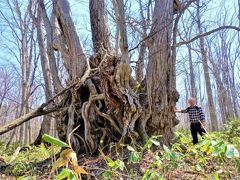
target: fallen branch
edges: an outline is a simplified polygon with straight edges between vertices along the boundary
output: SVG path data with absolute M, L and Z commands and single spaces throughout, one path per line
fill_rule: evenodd
M 67 91 L 71 89 L 76 86 L 80 87 L 87 79 L 92 71 L 93 71 L 90 67 L 89 60 L 86 60 L 87 68 L 84 74 L 81 79 L 75 82 L 69 86 L 58 93 L 47 102 L 42 104 L 39 108 L 40 109 L 42 109 L 52 102 L 54 102 L 54 98 L 55 99 L 66 92 Z
M 83 75 L 81 79 L 75 82 L 71 85 L 63 90 L 57 94 L 47 102 L 42 104 L 38 109 L 34 111 L 20 117 L 16 119 L 11 121 L 5 125 L 4 124 L 1 128 L 0 126 L 0 135 L 1 135 L 7 132 L 28 121 L 36 117 L 48 114 L 60 110 L 61 106 L 55 106 L 48 109 L 44 109 L 52 102 L 54 102 L 54 98 L 55 99 L 66 92 L 67 91 L 76 86 L 78 86 L 80 87 L 86 80 L 89 76 L 92 70 L 90 68 L 89 62 L 90 61 L 86 60 L 87 66 L 87 68 L 84 75 Z
M 35 111 L 29 113 L 8 123 L 7 124 L 2 126 L 1 128 L 0 126 L 0 135 L 1 135 L 11 130 L 27 121 L 28 121 L 33 118 L 44 115 L 54 112 L 60 109 L 58 108 L 60 107 L 54 107 L 52 108 L 51 108 L 44 110 L 40 108 L 39 108 Z
M 20 145 L 15 151 L 10 160 L 8 163 L 9 164 L 10 164 L 15 161 L 21 149 Z

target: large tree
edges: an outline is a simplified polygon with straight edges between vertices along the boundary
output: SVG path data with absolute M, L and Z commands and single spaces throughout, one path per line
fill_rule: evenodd
M 147 67 L 147 71 L 146 80 L 147 88 L 146 88 L 148 97 L 147 97 L 149 106 L 148 107 L 151 116 L 147 123 L 148 127 L 147 128 L 148 132 L 152 133 L 163 134 L 163 143 L 169 143 L 169 141 L 172 137 L 172 127 L 178 124 L 175 114 L 173 111 L 173 109 L 179 97 L 179 96 L 175 88 L 175 79 L 173 71 L 174 67 L 171 44 L 172 38 L 173 16 L 174 15 L 173 8 L 173 1 L 165 0 L 156 0 L 155 3 L 155 7 L 153 17 L 153 23 L 151 31 L 152 36 L 149 49 L 149 62 Z
M 47 34 L 47 45 L 50 46 L 47 50 L 48 58 L 45 52 L 41 52 L 41 58 L 44 63 L 48 59 L 51 73 L 49 75 L 53 81 L 53 85 L 56 95 L 34 112 L 27 115 L 17 120 L 17 125 L 23 122 L 41 114 L 46 114 L 50 112 L 57 111 L 57 128 L 59 138 L 65 141 L 70 140 L 73 147 L 79 153 L 95 153 L 100 146 L 104 147 L 113 141 L 122 143 L 133 142 L 140 140 L 146 140 L 150 135 L 157 134 L 162 134 L 162 143 L 169 145 L 173 136 L 172 128 L 178 123 L 176 116 L 173 110 L 179 96 L 175 88 L 175 72 L 176 46 L 172 47 L 173 21 L 174 13 L 176 13 L 179 5 L 178 1 L 160 0 L 155 0 L 151 31 L 145 43 L 148 47 L 149 53 L 147 71 L 145 78 L 140 78 L 141 87 L 136 91 L 133 90 L 138 83 L 131 75 L 130 59 L 129 54 L 124 0 L 113 1 L 114 7 L 116 25 L 119 32 L 119 50 L 113 50 L 110 38 L 105 0 L 90 0 L 89 4 L 91 25 L 92 38 L 94 54 L 89 58 L 86 55 L 70 14 L 70 7 L 67 0 L 53 0 L 53 12 L 49 21 L 43 2 L 38 0 L 39 11 L 43 16 L 44 23 Z M 56 52 L 60 53 L 68 78 L 68 87 L 63 89 L 56 72 L 54 56 Z M 13 128 L 14 125 L 2 127 L 1 132 L 9 128 Z M 42 39 L 39 35 L 38 39 L 40 46 Z
M 140 105 L 138 94 L 132 90 L 135 82 L 131 76 L 131 69 L 129 65 L 128 42 L 126 28 L 125 11 L 123 1 L 113 1 L 115 9 L 116 19 L 116 23 L 119 30 L 120 40 L 120 57 L 117 56 L 118 52 L 113 52 L 111 47 L 107 19 L 105 0 L 96 1 L 90 0 L 90 15 L 94 55 L 89 59 L 72 59 L 82 66 L 86 62 L 90 64 L 82 77 L 81 74 L 71 74 L 70 80 L 75 81 L 74 77 L 82 78 L 85 77 L 84 82 L 79 82 L 72 90 L 67 92 L 63 98 L 64 104 L 67 108 L 62 114 L 58 124 L 60 137 L 65 141 L 69 134 L 75 127 L 80 126 L 71 139 L 75 148 L 79 151 L 95 152 L 100 145 L 105 145 L 112 141 L 128 142 L 130 140 L 136 141 L 140 137 L 145 140 L 149 134 L 163 134 L 162 142 L 168 145 L 173 135 L 172 129 L 177 123 L 176 117 L 173 108 L 178 98 L 178 94 L 175 89 L 174 65 L 172 57 L 172 50 L 171 46 L 173 18 L 174 12 L 173 1 L 163 0 L 159 0 L 155 2 L 155 8 L 153 16 L 153 23 L 150 36 L 152 37 L 149 43 L 149 56 L 148 73 L 142 85 L 141 94 L 145 94 Z M 69 12 L 69 6 L 67 1 L 62 0 L 54 3 L 54 10 L 57 21 L 56 27 L 61 29 L 58 39 L 67 42 L 68 49 L 79 47 L 79 39 L 76 35 Z M 75 53 L 67 52 L 63 53 L 61 48 L 59 49 L 64 58 L 70 56 Z M 65 36 L 72 33 L 72 36 Z M 74 40 L 78 43 L 73 44 Z M 80 52 L 83 53 L 80 47 Z

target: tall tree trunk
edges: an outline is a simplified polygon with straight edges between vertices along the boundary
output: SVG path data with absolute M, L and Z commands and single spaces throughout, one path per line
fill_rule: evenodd
M 106 49 L 106 50 L 110 50 L 111 49 L 107 49 L 111 47 L 110 42 L 110 33 L 107 26 L 107 12 L 106 7 L 105 0 L 97 0 L 99 1 L 94 0 L 90 0 L 89 3 L 90 10 L 91 14 L 90 12 L 91 23 L 92 40 L 93 42 L 94 52 L 97 53 L 102 47 Z M 96 30 L 97 28 L 97 32 Z
M 119 28 L 120 40 L 121 59 L 122 64 L 123 63 L 127 63 L 128 65 L 129 61 L 128 44 L 127 34 L 126 23 L 125 15 L 124 4 L 123 0 L 113 0 L 113 3 L 116 15 L 118 28 Z
M 238 101 L 237 91 L 236 89 L 235 74 L 233 69 L 232 71 L 232 80 L 230 84 L 231 84 L 231 89 L 230 87 L 231 91 L 233 104 L 235 117 L 239 117 L 240 115 Z
M 210 113 L 210 119 L 212 126 L 212 130 L 216 131 L 217 129 L 218 131 L 218 125 L 216 113 L 215 106 L 214 104 L 212 91 L 210 77 L 208 63 L 207 50 L 206 52 L 204 41 L 204 37 L 200 37 L 199 39 L 200 45 L 201 55 L 203 67 L 205 80 L 207 94 L 208 100 L 209 109 Z M 200 34 L 202 33 L 202 26 L 200 18 L 200 4 L 199 6 L 200 0 L 198 0 L 197 3 L 197 27 Z
M 213 57 L 212 50 L 210 42 L 208 42 L 208 47 L 209 53 L 208 51 L 209 56 L 209 60 L 212 66 L 213 72 L 213 73 L 217 87 L 217 95 L 218 103 L 220 110 L 222 121 L 224 124 L 226 121 L 227 116 L 226 113 L 226 107 L 227 109 L 226 100 L 226 95 L 225 97 L 226 90 L 222 82 L 221 75 L 221 66 L 219 67 L 218 63 L 221 63 L 221 61 L 219 62 L 220 61 L 215 62 L 214 59 L 215 57 Z M 216 57 L 219 61 L 221 58 L 222 57 Z
M 30 80 L 29 82 L 30 74 L 30 65 L 28 57 L 27 40 L 27 35 L 25 31 L 24 27 L 22 27 L 21 36 L 22 37 L 21 42 L 21 46 L 22 50 L 21 55 L 21 62 L 22 60 L 21 67 L 21 71 L 22 75 L 21 82 L 21 105 L 20 116 L 27 114 L 29 111 L 29 103 L 30 85 Z M 21 136 L 20 137 L 23 143 L 27 144 L 28 142 L 28 123 L 26 123 L 21 126 L 25 126 L 24 131 L 22 127 L 21 134 Z
M 186 46 L 188 47 L 189 62 L 190 78 L 190 91 L 191 89 L 190 94 L 191 96 L 197 99 L 197 94 L 195 81 L 195 77 L 193 62 L 192 58 L 191 45 Z
M 91 66 L 88 65 L 88 59 L 85 59 L 87 63 L 87 69 L 81 79 L 73 90 L 66 93 L 63 99 L 63 104 L 68 108 L 61 113 L 61 117 L 58 123 L 58 131 L 59 137 L 65 141 L 74 128 L 80 125 L 77 133 L 72 134 L 71 143 L 77 152 L 88 152 L 92 153 L 96 151 L 99 146 L 104 146 L 114 139 L 123 143 L 131 137 L 137 137 L 135 130 L 135 124 L 140 115 L 141 109 L 136 95 L 130 87 L 130 81 L 131 73 L 128 58 L 123 58 L 128 52 L 126 44 L 122 38 L 120 47 L 124 47 L 122 53 L 121 57 L 116 57 L 110 50 L 110 44 L 106 40 L 109 39 L 105 9 L 105 1 L 90 1 L 90 14 L 93 31 L 93 44 L 95 53 L 91 61 Z M 57 21 L 56 22 L 62 33 L 59 38 L 59 42 L 63 41 L 68 48 L 68 51 L 59 45 L 57 50 L 64 56 L 63 58 L 67 65 L 67 68 L 71 67 L 71 56 L 74 55 L 76 49 L 81 52 L 82 57 L 85 57 L 80 41 L 77 36 L 70 16 L 68 2 L 65 0 L 60 2 L 55 0 L 54 9 Z M 91 74 L 90 68 L 98 70 L 98 72 Z M 93 23 L 99 18 L 101 22 L 97 25 Z M 69 71 L 72 77 L 76 76 L 73 71 Z M 125 30 L 120 27 L 121 36 Z M 106 42 L 103 45 L 104 49 L 99 45 L 104 41 Z M 104 15 L 104 17 L 99 17 L 99 15 Z M 68 36 L 70 32 L 73 36 Z M 121 17 L 123 20 L 125 17 Z
M 139 52 L 139 56 L 137 61 L 136 64 L 136 79 L 140 84 L 144 78 L 144 72 L 143 74 L 144 66 L 144 61 L 147 51 L 147 46 L 145 42 L 142 42 L 140 46 Z M 147 21 L 144 16 L 144 11 L 142 1 L 139 1 L 140 12 L 142 25 L 142 31 L 141 38 L 144 39 L 147 37 Z M 148 7 L 148 12 L 149 10 L 149 5 Z
M 140 45 L 139 55 L 138 59 L 136 63 L 136 80 L 140 83 L 141 83 L 144 77 L 143 73 L 144 65 L 144 61 L 146 53 L 146 46 L 144 42 Z
M 55 94 L 63 90 L 63 87 L 60 80 L 58 75 L 58 71 L 56 63 L 56 59 L 54 55 L 53 42 L 54 35 L 53 33 L 53 29 L 50 21 L 47 15 L 46 8 L 45 10 L 44 0 L 39 0 L 38 2 L 41 9 L 42 15 L 43 20 L 46 32 L 47 40 L 47 53 L 50 69 L 51 76 L 53 81 L 54 90 Z
M 53 6 L 54 14 L 53 18 L 56 20 L 55 29 L 56 30 L 61 32 L 61 36 L 59 37 L 58 38 L 59 34 L 55 34 L 55 38 L 60 40 L 59 44 L 57 45 L 58 49 L 65 57 L 63 58 L 65 62 L 66 68 L 68 70 L 70 77 L 70 79 L 75 81 L 76 79 L 81 77 L 84 73 L 86 67 L 86 63 L 87 57 L 86 57 L 81 43 L 78 36 L 77 32 L 70 14 L 70 6 L 68 1 L 66 0 L 53 0 Z
M 214 60 L 210 60 L 211 64 L 212 63 L 214 75 L 217 87 L 218 101 L 219 106 L 220 110 L 223 123 L 226 123 L 227 116 L 226 111 L 226 106 L 227 108 L 226 101 L 227 103 L 226 98 L 226 91 L 221 80 L 219 69 L 218 70 L 217 65 L 213 62 L 212 61 Z
M 50 68 L 48 62 L 47 54 L 45 45 L 44 44 L 43 34 L 42 29 L 42 9 L 40 5 L 38 3 L 37 18 L 33 17 L 32 16 L 33 21 L 37 27 L 37 39 L 39 47 L 41 62 L 41 67 L 43 74 L 44 82 L 45 86 L 44 88 L 45 96 L 45 100 L 48 101 L 49 101 L 52 96 L 52 92 Z M 42 122 L 40 130 L 36 139 L 34 143 L 35 145 L 39 145 L 41 143 L 41 139 L 43 134 L 50 134 L 51 124 L 51 120 L 52 120 L 51 116 L 47 115 L 46 114 L 43 118 L 43 122 Z
M 6 148 L 10 147 L 9 146 L 13 141 L 14 137 L 15 137 L 17 142 L 18 138 L 17 140 L 17 135 L 18 133 L 17 132 L 19 127 L 18 127 L 13 130 L 12 131 L 12 132 L 8 141 L 6 145 Z M 18 116 L 18 107 L 16 111 L 15 118 L 19 117 Z
M 229 119 L 234 117 L 234 111 L 232 99 L 231 93 L 232 95 L 231 90 L 231 85 L 228 79 L 227 81 L 223 80 L 223 82 L 225 82 L 227 87 L 226 90 L 223 95 L 224 95 L 226 100 L 227 116 L 226 120 L 230 120 Z M 226 73 L 229 74 L 229 72 Z M 224 69 L 223 71 L 225 71 Z
M 149 104 L 149 109 L 151 113 L 151 117 L 148 121 L 148 127 L 147 129 L 149 134 L 157 133 L 162 135 L 163 133 L 162 142 L 167 145 L 171 142 L 170 141 L 173 136 L 172 127 L 179 123 L 174 112 L 173 109 L 179 97 L 178 93 L 175 89 L 175 84 L 171 83 L 172 73 L 174 68 L 172 64 L 171 44 L 172 36 L 173 14 L 173 1 L 165 0 L 157 0 L 155 3 L 155 7 L 153 17 L 153 25 L 151 30 L 151 34 L 155 34 L 151 40 L 152 44 L 149 49 L 149 61 L 147 69 L 147 89 Z
M 221 42 L 221 49 L 222 67 L 222 73 L 223 81 L 226 90 L 224 96 L 225 94 L 226 110 L 226 116 L 227 120 L 234 116 L 233 107 L 232 98 L 231 100 L 231 95 L 230 74 L 229 62 L 228 53 L 227 51 L 228 47 L 226 41 L 226 34 L 225 32 L 221 32 L 220 34 Z

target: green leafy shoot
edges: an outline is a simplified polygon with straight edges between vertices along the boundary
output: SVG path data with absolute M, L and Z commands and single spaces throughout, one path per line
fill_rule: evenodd
M 71 170 L 67 168 L 64 168 L 55 178 L 55 180 L 65 180 L 63 179 L 72 180 L 77 180 L 77 178 L 74 172 Z
M 44 141 L 53 145 L 55 145 L 59 147 L 68 147 L 70 146 L 66 143 L 58 139 L 46 134 L 45 133 L 42 137 L 42 138 Z

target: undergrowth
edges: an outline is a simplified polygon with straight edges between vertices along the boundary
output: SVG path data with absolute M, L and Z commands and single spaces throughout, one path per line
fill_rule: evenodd
M 0 155 L 1 159 L 0 164 L 0 179 L 6 178 L 7 179 L 11 176 L 19 177 L 24 175 L 31 176 L 33 180 L 37 175 L 41 175 L 46 168 L 46 167 L 51 168 L 51 163 L 45 166 L 45 167 L 41 167 L 44 165 L 40 162 L 43 162 L 48 159 L 51 155 L 51 154 L 55 154 L 60 151 L 60 147 L 47 147 L 43 144 L 37 147 L 35 146 L 26 146 L 22 148 L 21 148 L 19 152 L 16 152 L 18 147 L 20 147 L 20 143 L 15 143 L 9 146 L 10 147 L 5 147 L 5 143 L 1 143 L 0 146 Z M 14 154 L 16 154 L 16 158 L 13 158 Z M 4 174 L 1 173 L 4 172 Z
M 181 179 L 212 179 L 216 180 L 223 179 L 240 179 L 240 162 L 239 158 L 240 144 L 240 119 L 234 119 L 226 125 L 224 131 L 218 132 L 213 132 L 206 135 L 200 141 L 197 145 L 193 145 L 189 131 L 183 130 L 178 130 L 175 134 L 174 144 L 170 147 L 160 145 L 159 141 L 162 136 L 156 136 L 152 137 L 143 145 L 134 144 L 126 145 L 116 144 L 112 145 L 109 151 L 100 150 L 100 155 L 94 158 L 78 157 L 69 145 L 47 135 L 42 139 L 53 145 L 47 148 L 43 143 L 40 147 L 30 146 L 26 147 L 19 152 L 15 160 L 3 170 L 0 162 L 1 177 L 18 177 L 18 179 L 38 179 L 43 174 L 43 170 L 38 169 L 36 164 L 50 157 L 53 159 L 45 167 L 47 179 L 72 179 L 91 178 L 108 180 L 115 179 L 140 179 L 144 180 Z M 15 151 L 19 144 L 13 144 L 6 149 L 4 143 L 0 143 L 0 154 L 5 163 L 10 162 Z M 62 147 L 61 153 L 57 158 L 53 155 L 59 152 Z

